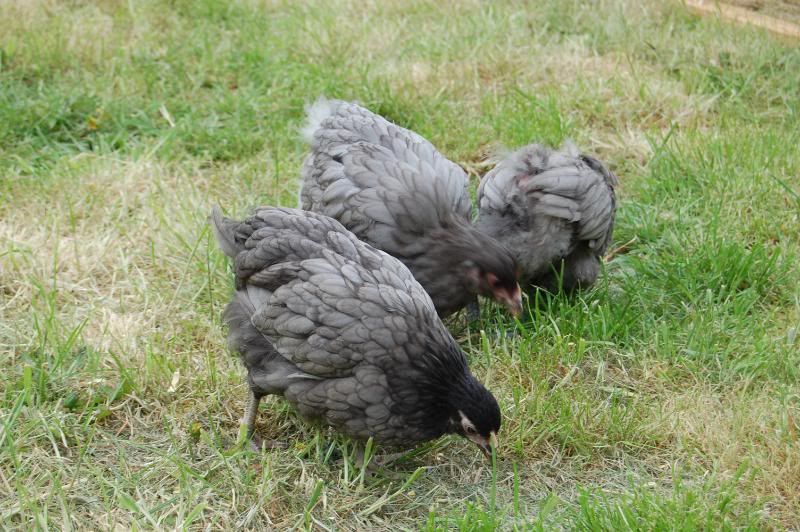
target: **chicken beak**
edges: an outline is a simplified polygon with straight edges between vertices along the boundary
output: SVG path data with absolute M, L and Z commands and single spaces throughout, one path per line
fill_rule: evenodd
M 481 450 L 486 457 L 490 459 L 492 458 L 492 452 L 493 448 L 496 451 L 498 447 L 498 440 L 495 432 L 491 432 L 488 442 L 479 446 Z
M 491 450 L 489 446 L 487 445 L 483 445 L 485 446 L 479 446 L 482 452 L 486 458 L 491 459 Z
M 514 290 L 506 296 L 503 300 L 504 303 L 508 309 L 509 313 L 513 316 L 518 318 L 522 315 L 523 307 L 521 293 L 519 286 L 516 286 Z

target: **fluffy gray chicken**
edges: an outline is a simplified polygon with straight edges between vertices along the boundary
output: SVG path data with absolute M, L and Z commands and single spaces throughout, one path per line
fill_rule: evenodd
M 562 282 L 565 290 L 588 286 L 595 282 L 600 270 L 600 261 L 611 241 L 616 208 L 615 187 L 618 179 L 597 159 L 580 153 L 572 143 L 565 143 L 561 150 L 554 150 L 538 144 L 525 146 L 501 160 L 481 181 L 478 191 L 479 216 L 476 225 L 483 232 L 496 238 L 514 253 L 521 270 L 520 282 L 553 290 L 558 288 L 558 274 L 563 271 Z
M 320 99 L 309 110 L 304 136 L 311 149 L 303 165 L 300 204 L 302 208 L 327 215 L 337 220 L 364 241 L 400 259 L 430 295 L 440 316 L 446 316 L 475 301 L 477 295 L 490 296 L 506 305 L 517 316 L 522 308 L 514 258 L 506 248 L 471 225 L 471 206 L 467 176 L 461 168 L 444 157 L 426 140 L 417 134 L 394 124 L 358 105 L 341 101 Z
M 486 453 L 495 442 L 502 418 L 495 397 L 470 373 L 466 358 L 437 315 L 430 297 L 399 260 L 362 242 L 338 222 L 323 215 L 294 209 L 265 207 L 241 222 L 224 218 L 216 207 L 210 219 L 222 251 L 233 259 L 236 291 L 224 314 L 231 347 L 240 353 L 247 370 L 250 397 L 245 416 L 248 435 L 252 437 L 259 401 L 266 394 L 282 395 L 305 418 L 321 421 L 350 436 L 397 446 L 408 446 L 454 432 L 474 441 Z

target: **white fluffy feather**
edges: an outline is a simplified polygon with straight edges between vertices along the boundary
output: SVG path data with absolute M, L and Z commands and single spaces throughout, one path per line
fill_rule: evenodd
M 320 127 L 322 122 L 327 118 L 332 115 L 334 107 L 334 103 L 330 100 L 324 97 L 319 97 L 314 103 L 305 107 L 306 115 L 306 122 L 300 130 L 301 136 L 306 143 L 311 144 L 315 133 Z

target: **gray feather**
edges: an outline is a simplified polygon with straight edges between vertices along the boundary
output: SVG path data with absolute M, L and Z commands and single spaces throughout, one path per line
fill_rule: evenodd
M 233 229 L 234 225 L 228 220 L 223 217 L 222 212 L 219 206 L 215 205 L 212 209 L 212 213 L 209 218 L 211 226 L 221 250 L 228 256 L 232 258 L 236 256 L 242 247 L 236 244 Z
M 499 278 L 514 277 L 513 257 L 500 244 L 477 231 L 471 224 L 472 207 L 468 189 L 468 178 L 465 172 L 438 152 L 433 145 L 416 133 L 396 125 L 358 105 L 341 101 L 320 99 L 307 110 L 307 123 L 303 131 L 311 150 L 302 167 L 301 203 L 303 208 L 335 218 L 362 240 L 402 260 L 430 295 L 439 313 L 444 316 L 461 308 L 474 299 L 475 289 L 470 267 L 493 273 Z
M 357 438 L 375 437 L 381 443 L 406 445 L 434 438 L 450 430 L 444 419 L 436 421 L 444 405 L 422 392 L 424 382 L 438 390 L 443 382 L 470 383 L 468 388 L 488 395 L 469 372 L 465 357 L 442 323 L 429 296 L 400 261 L 359 240 L 335 220 L 320 214 L 285 208 L 263 208 L 241 223 L 220 217 L 216 208 L 210 217 L 225 246 L 233 250 L 236 291 L 224 314 L 231 347 L 240 353 L 248 374 L 248 382 L 255 395 L 281 394 L 306 418 L 319 420 Z M 439 376 L 442 367 L 455 377 Z
M 498 239 L 514 252 L 527 283 L 553 288 L 555 271 L 561 270 L 561 262 L 564 262 L 564 288 L 590 285 L 595 281 L 599 272 L 599 261 L 611 242 L 616 208 L 615 188 L 617 177 L 596 159 L 580 153 L 572 143 L 567 142 L 560 150 L 553 150 L 538 144 L 529 145 L 503 158 L 481 181 L 478 192 L 479 213 L 477 227 Z

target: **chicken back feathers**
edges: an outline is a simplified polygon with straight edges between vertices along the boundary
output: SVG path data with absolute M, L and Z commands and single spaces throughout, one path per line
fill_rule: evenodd
M 599 272 L 599 262 L 611 242 L 616 208 L 615 186 L 618 178 L 595 158 L 580 153 L 574 145 L 567 143 L 559 151 L 537 144 L 531 144 L 512 153 L 504 159 L 482 179 L 478 191 L 479 216 L 476 223 L 480 230 L 495 237 L 513 251 L 522 271 L 521 282 L 551 289 L 556 288 L 557 280 L 555 272 L 560 271 L 563 259 L 563 287 L 567 289 L 594 284 Z
M 263 208 L 242 222 L 224 218 L 216 207 L 211 220 L 222 250 L 233 259 L 236 292 L 225 313 L 231 347 L 240 352 L 248 372 L 248 383 L 256 395 L 281 394 L 306 418 L 319 420 L 357 439 L 372 437 L 385 444 L 409 445 L 452 431 L 451 418 L 457 417 L 454 409 L 469 409 L 470 402 L 480 406 L 476 419 L 488 408 L 483 424 L 499 430 L 499 410 L 493 396 L 470 374 L 465 357 L 437 315 L 431 300 L 402 262 L 360 241 L 335 220 L 320 214 L 285 208 Z
M 361 239 L 403 261 L 430 295 L 440 315 L 444 316 L 458 310 L 474 299 L 477 290 L 473 272 L 492 273 L 511 292 L 517 284 L 513 257 L 503 246 L 475 230 L 470 224 L 471 208 L 467 175 L 459 166 L 445 158 L 426 140 L 417 134 L 394 124 L 358 105 L 341 101 L 320 99 L 308 110 L 308 125 L 302 130 L 311 150 L 303 165 L 300 204 L 304 209 L 325 214 L 337 220 Z

